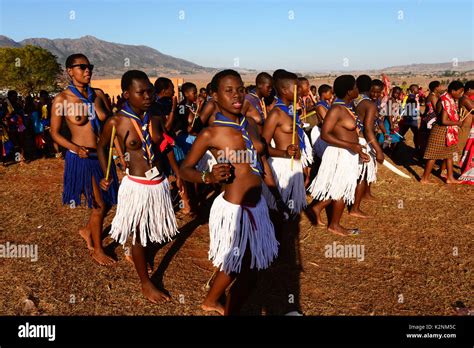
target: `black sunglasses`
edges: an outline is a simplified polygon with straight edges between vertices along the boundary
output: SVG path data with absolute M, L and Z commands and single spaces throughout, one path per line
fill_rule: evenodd
M 70 68 L 78 67 L 82 70 L 85 71 L 88 67 L 91 72 L 92 72 L 94 68 L 94 65 L 92 64 L 73 64 L 75 65 L 71 65 Z

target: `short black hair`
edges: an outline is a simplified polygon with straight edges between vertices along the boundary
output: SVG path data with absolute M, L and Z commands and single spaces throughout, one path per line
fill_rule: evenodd
M 189 82 L 185 82 L 181 87 L 181 92 L 182 90 L 183 95 L 189 91 L 193 89 L 196 89 L 197 91 L 197 86 L 193 83 Z
M 305 77 L 298 77 L 298 81 L 301 82 L 308 82 L 309 84 L 309 80 Z
M 474 89 L 474 80 L 471 80 L 467 82 L 466 83 L 464 86 L 465 91 L 467 90 Z
M 383 89 L 385 85 L 384 84 L 380 79 L 373 79 L 371 83 L 371 88 L 372 86 L 377 87 L 381 87 Z
M 229 76 L 233 76 L 241 80 L 242 81 L 241 75 L 236 71 L 231 69 L 226 69 L 215 74 L 211 81 L 211 91 L 216 92 L 218 91 L 219 84 L 221 80 L 225 77 Z
M 438 80 L 434 81 L 431 81 L 429 84 L 429 90 L 432 92 L 441 85 L 440 81 L 436 81 Z
M 164 77 L 160 77 L 155 81 L 154 85 L 156 94 L 157 93 L 159 93 L 173 85 L 172 81 L 168 78 Z
M 276 84 L 280 76 L 286 72 L 287 72 L 286 70 L 282 69 L 278 69 L 273 72 L 273 82 Z
M 135 80 L 145 80 L 149 82 L 149 79 L 146 73 L 142 71 L 136 70 L 129 70 L 122 75 L 121 82 L 121 87 L 122 91 L 126 91 L 131 85 L 134 79 Z
M 202 92 L 206 92 L 207 94 L 207 92 L 206 88 L 202 87 L 203 88 L 200 88 L 199 92 L 201 93 Z
M 453 81 L 448 85 L 448 92 L 455 91 L 460 90 L 458 89 L 464 88 L 464 87 L 463 83 L 457 80 Z
M 40 90 L 39 95 L 40 99 L 41 97 L 45 98 L 49 98 L 49 93 L 45 90 Z
M 277 78 L 275 82 L 275 88 L 279 91 L 291 80 L 295 81 L 296 80 L 298 79 L 298 76 L 295 74 L 294 73 L 284 70 L 280 72 L 279 71 Z
M 322 84 L 318 89 L 318 93 L 320 97 L 321 96 L 325 93 L 331 90 L 332 88 L 332 87 L 326 84 Z
M 336 78 L 334 82 L 334 91 L 337 97 L 342 99 L 342 98 L 346 97 L 347 93 L 351 90 L 356 86 L 356 79 L 351 75 L 341 75 Z M 360 75 L 363 76 L 365 75 Z
M 411 84 L 408 89 L 410 90 L 413 88 L 411 87 L 415 87 L 419 88 L 418 84 Z
M 66 60 L 65 64 L 66 68 L 71 68 L 74 63 L 77 59 L 84 58 L 88 61 L 90 60 L 83 54 L 81 53 L 74 53 L 76 54 L 69 55 Z
M 392 88 L 392 93 L 397 90 L 400 92 L 402 91 L 401 87 L 396 86 Z
M 256 85 L 258 85 L 262 83 L 268 82 L 272 82 L 272 80 L 273 80 L 271 75 L 265 72 L 262 72 L 258 74 L 256 78 Z
M 211 83 L 208 83 L 206 86 L 206 90 L 208 95 L 212 95 L 211 94 L 213 91 L 211 87 Z
M 367 75 L 361 75 L 357 77 L 356 81 L 356 85 L 359 90 L 359 92 L 367 92 L 370 90 L 372 79 Z

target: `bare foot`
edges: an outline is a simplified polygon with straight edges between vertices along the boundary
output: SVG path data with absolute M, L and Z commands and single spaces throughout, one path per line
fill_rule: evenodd
M 86 241 L 87 247 L 89 250 L 93 250 L 93 244 L 91 236 L 91 231 L 86 226 L 85 228 L 81 228 L 79 231 L 79 233 L 84 240 Z
M 360 210 L 354 210 L 354 209 L 349 212 L 349 215 L 353 217 L 364 218 L 371 218 L 372 216 Z
M 111 265 L 116 262 L 116 261 L 109 256 L 104 253 L 103 249 L 97 249 L 99 250 L 94 249 L 91 253 L 92 258 L 98 263 L 101 265 Z
M 206 300 L 205 300 L 201 306 L 201 308 L 205 311 L 215 311 L 219 313 L 220 315 L 224 315 L 224 306 L 221 304 L 217 302 L 213 303 Z
M 316 205 L 306 211 L 308 216 L 308 217 L 313 225 L 320 226 L 325 226 L 326 224 L 322 221 L 321 216 L 321 209 L 319 209 L 318 210 L 317 205 Z
M 163 292 L 157 289 L 151 281 L 142 284 L 142 292 L 145 297 L 146 298 L 153 303 L 157 303 L 170 300 L 170 297 Z
M 367 201 L 377 201 L 378 199 L 374 196 L 370 194 L 364 194 L 363 199 Z
M 423 179 L 423 178 L 418 181 L 422 184 L 435 184 L 435 182 L 431 181 L 433 180 L 427 179 Z
M 446 179 L 447 179 L 447 172 L 444 171 L 440 173 L 440 177 Z
M 464 182 L 453 178 L 448 178 L 450 179 L 446 179 L 446 184 L 460 184 Z
M 327 231 L 338 235 L 345 236 L 353 235 L 357 235 L 359 234 L 359 230 L 357 229 L 348 229 L 341 227 L 343 226 L 340 226 L 336 227 L 328 227 Z

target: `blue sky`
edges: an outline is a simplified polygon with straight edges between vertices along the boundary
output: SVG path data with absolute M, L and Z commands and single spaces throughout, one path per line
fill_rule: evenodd
M 92 35 L 104 40 L 128 44 L 143 44 L 175 57 L 186 59 L 201 65 L 215 67 L 232 67 L 236 58 L 242 68 L 265 69 L 285 68 L 300 71 L 339 70 L 353 70 L 385 67 L 404 64 L 450 62 L 456 57 L 459 61 L 474 60 L 474 13 L 472 0 L 298 0 L 291 1 L 252 0 L 186 0 L 100 0 L 96 1 L 86 0 L 0 0 L 0 33 L 17 41 L 32 37 L 61 38 L 76 38 L 86 35 Z M 69 19 L 73 10 L 76 19 Z

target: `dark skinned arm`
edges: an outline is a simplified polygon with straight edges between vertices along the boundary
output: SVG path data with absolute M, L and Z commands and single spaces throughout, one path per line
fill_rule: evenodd
M 383 151 L 378 142 L 375 135 L 375 121 L 377 117 L 377 107 L 372 103 L 367 103 L 366 113 L 364 121 L 364 136 L 368 143 L 375 149 L 376 155 L 376 160 L 380 163 L 382 163 L 384 159 Z M 386 133 L 384 126 L 384 134 Z
M 279 120 L 282 112 L 278 108 L 274 108 L 268 115 L 263 128 L 262 135 L 267 145 L 269 155 L 272 157 L 278 157 L 289 158 L 292 156 L 299 156 L 299 150 L 298 145 L 294 145 L 290 144 L 285 152 L 284 150 L 277 149 L 271 146 L 271 141 L 274 135 L 276 129 L 279 125 Z
M 181 165 L 179 172 L 181 179 L 188 182 L 199 183 L 203 183 L 202 177 L 202 173 L 195 169 L 195 165 L 197 164 L 204 154 L 212 144 L 212 135 L 210 129 L 204 129 L 199 134 Z M 205 184 L 217 183 L 226 180 L 231 176 L 230 169 L 231 168 L 230 164 L 217 164 L 213 166 L 212 172 L 205 174 Z
M 117 127 L 117 117 L 110 117 L 106 122 L 102 130 L 97 147 L 97 153 L 100 166 L 104 174 L 104 178 L 100 182 L 100 187 L 104 190 L 108 190 L 113 179 L 110 176 L 107 181 L 105 178 L 108 164 L 108 151 L 110 146 L 110 142 L 113 126 Z M 117 140 L 117 138 L 114 139 Z
M 50 133 L 52 138 L 54 142 L 63 147 L 78 154 L 82 158 L 86 158 L 88 155 L 88 151 L 85 147 L 79 146 L 70 141 L 61 135 L 60 131 L 63 119 L 65 120 L 65 116 L 58 113 L 57 111 L 63 109 L 59 106 L 64 102 L 63 96 L 59 95 L 53 101 L 51 113 L 51 126 Z
M 165 127 L 168 132 L 171 130 L 175 114 L 175 112 L 177 104 L 177 99 L 178 98 L 174 97 L 172 99 L 172 108 L 170 114 L 167 115 L 166 120 Z

